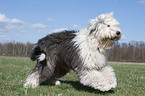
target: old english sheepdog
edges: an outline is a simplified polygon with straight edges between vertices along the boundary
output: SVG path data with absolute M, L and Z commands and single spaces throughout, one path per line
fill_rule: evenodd
M 71 31 L 65 30 L 61 32 L 48 35 L 45 37 L 39 40 L 32 50 L 31 58 L 33 61 L 37 60 L 37 64 L 33 70 L 28 76 L 25 82 L 24 87 L 27 88 L 29 87 L 34 88 L 41 84 L 45 83 L 58 85 L 62 83 L 57 79 L 63 76 L 71 70 L 73 70 L 76 74 L 79 79 L 81 84 L 92 87 L 92 88 L 97 89 L 101 91 L 108 91 L 113 88 L 117 87 L 117 81 L 112 67 L 108 66 L 107 65 L 107 59 L 109 50 L 115 42 L 121 38 L 121 31 L 118 26 L 119 24 L 117 20 L 113 18 L 113 13 L 108 13 L 110 14 L 104 14 L 100 15 L 94 19 L 91 19 L 89 23 L 88 22 L 88 27 L 77 32 L 75 31 Z

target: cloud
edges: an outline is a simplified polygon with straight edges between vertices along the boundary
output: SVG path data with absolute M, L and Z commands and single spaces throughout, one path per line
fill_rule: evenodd
M 3 32 L 10 32 L 10 31 L 18 29 L 22 26 L 24 26 L 25 23 L 22 21 L 18 19 L 15 19 L 17 18 L 11 19 L 7 18 L 4 14 L 0 14 L 0 30 L 1 34 Z
M 33 24 L 31 25 L 32 29 L 35 29 L 38 33 L 45 34 L 47 33 L 47 28 L 48 26 L 43 24 L 37 23 L 38 24 Z
M 24 24 L 24 22 L 18 19 L 14 18 L 15 19 L 10 19 L 5 16 L 4 14 L 0 14 L 0 22 L 3 23 L 18 24 Z
M 18 19 L 11 19 L 11 21 L 10 19 L 11 23 L 16 24 L 22 24 L 23 26 L 24 22 Z
M 62 28 L 58 29 L 55 29 L 51 31 L 52 33 L 59 32 L 61 31 L 68 30 L 67 28 Z
M 12 40 L 6 35 L 0 35 L 0 39 L 1 41 L 5 41 Z
M 23 32 L 27 32 L 29 30 L 37 30 L 35 31 L 40 32 L 41 29 L 41 33 L 44 29 L 45 31 L 47 27 L 48 26 L 40 23 L 32 24 L 30 24 L 25 22 L 21 20 L 15 18 L 11 19 L 6 17 L 4 14 L 0 14 L 0 33 L 6 33 L 4 32 L 9 33 L 14 33 L 18 32 L 16 33 Z
M 31 24 L 23 21 L 19 19 L 15 18 L 9 18 L 5 15 L 0 13 L 0 42 L 4 42 L 10 40 L 8 41 L 12 40 L 13 37 L 15 41 L 16 38 L 21 38 L 22 34 L 29 34 L 29 32 L 36 32 L 37 35 L 37 33 L 46 34 L 47 32 L 47 30 L 48 26 L 40 23 Z
M 145 0 L 140 0 L 142 1 L 138 1 L 138 3 L 143 4 L 145 4 Z
M 47 28 L 47 25 L 42 24 L 38 23 L 39 24 L 34 24 L 30 25 L 33 27 L 31 28 L 38 29 L 42 29 Z
M 80 27 L 80 25 L 78 25 L 74 24 L 73 27 L 76 28 Z
M 81 29 L 81 26 L 79 25 L 74 24 L 73 27 L 73 29 L 77 30 Z
M 56 21 L 54 19 L 50 18 L 46 19 L 49 21 Z

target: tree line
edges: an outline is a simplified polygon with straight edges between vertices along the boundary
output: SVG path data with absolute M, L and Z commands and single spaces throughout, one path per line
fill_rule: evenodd
M 121 43 L 117 42 L 111 49 L 110 51 L 109 58 L 107 58 L 111 61 L 130 61 L 141 62 L 145 62 L 145 42 L 139 41 L 132 41 L 128 43 Z M 24 44 L 25 43 L 15 42 L 11 42 L 7 43 L 0 43 L 0 56 L 30 56 L 32 48 L 33 48 L 34 44 L 29 42 L 28 42 Z
M 27 42 L 26 44 L 18 42 L 10 42 L 8 43 L 0 43 L 0 56 L 29 56 L 31 53 L 32 47 L 33 49 L 34 44 Z
M 141 41 L 132 41 L 128 43 L 117 43 L 111 48 L 110 53 L 109 60 L 114 61 L 128 61 L 141 62 L 145 62 L 145 42 Z

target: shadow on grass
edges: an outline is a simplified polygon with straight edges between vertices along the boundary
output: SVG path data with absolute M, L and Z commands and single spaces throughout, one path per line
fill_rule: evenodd
M 115 93 L 114 90 L 105 91 L 105 92 L 97 90 L 98 89 L 94 89 L 90 87 L 82 85 L 79 81 L 67 81 L 59 80 L 61 83 L 68 84 L 72 85 L 74 88 L 80 91 L 85 91 L 86 92 L 99 94 L 103 95 Z M 41 86 L 53 85 L 55 84 L 42 83 Z M 61 85 L 60 84 L 60 86 L 61 86 Z
M 63 83 L 70 84 L 76 89 L 82 91 L 80 90 L 85 91 L 92 93 L 97 93 L 98 95 L 98 93 L 103 95 L 107 94 L 114 93 L 114 90 L 107 91 L 103 92 L 92 88 L 87 86 L 82 85 L 79 81 L 64 81 L 60 80 L 62 84 Z

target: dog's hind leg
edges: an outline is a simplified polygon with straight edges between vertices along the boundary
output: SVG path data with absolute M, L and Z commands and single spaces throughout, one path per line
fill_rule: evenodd
M 36 88 L 39 84 L 39 76 L 38 72 L 34 72 L 30 74 L 29 74 L 25 82 L 24 87 L 27 88 L 31 87 L 32 88 Z
M 80 77 L 79 75 L 80 81 L 83 85 L 86 85 L 94 88 L 95 89 L 99 89 L 101 91 L 109 91 L 111 88 L 110 84 L 103 74 L 101 74 L 103 73 L 96 70 L 83 70 L 85 71 L 81 72 Z
M 60 82 L 57 78 L 56 80 L 56 75 L 54 74 L 55 70 L 55 64 L 50 64 L 50 62 L 48 61 L 45 63 L 46 65 L 43 64 L 42 70 L 39 78 L 40 85 L 41 83 L 44 84 L 51 84 L 60 85 Z
M 99 71 L 101 72 L 102 72 L 102 73 L 109 82 L 112 88 L 115 88 L 117 86 L 117 82 L 115 74 L 113 68 L 109 66 L 107 66 L 103 68 Z
M 30 88 L 28 87 L 35 88 L 40 84 L 39 80 L 40 74 L 41 69 L 42 71 L 42 67 L 40 63 L 37 63 L 37 64 L 33 70 L 28 76 L 25 81 L 24 85 L 22 85 L 26 88 Z

